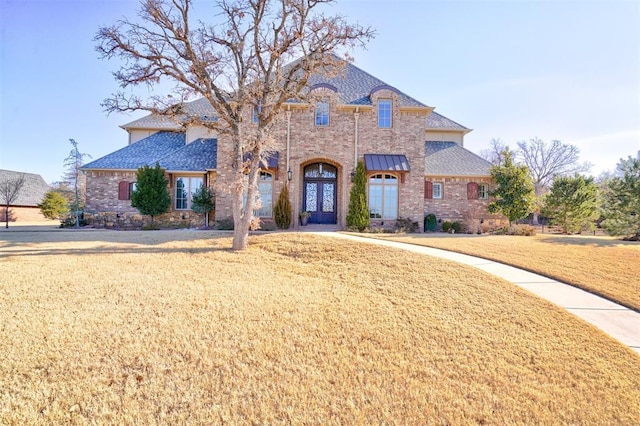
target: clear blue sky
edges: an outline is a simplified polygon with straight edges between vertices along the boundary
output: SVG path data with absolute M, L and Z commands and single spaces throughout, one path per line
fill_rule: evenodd
M 557 139 L 579 146 L 582 160 L 594 163 L 593 174 L 614 169 L 619 159 L 640 151 L 640 1 L 514 1 L 341 0 L 327 12 L 344 14 L 353 21 L 374 26 L 378 34 L 365 50 L 354 51 L 356 65 L 474 131 L 465 137 L 465 146 L 475 152 L 487 147 L 492 138 L 499 138 L 511 145 L 530 138 Z M 127 133 L 118 127 L 144 114 L 106 116 L 99 103 L 118 88 L 110 75 L 117 65 L 99 59 L 92 40 L 99 26 L 113 24 L 119 17 L 133 16 L 138 7 L 137 0 L 0 0 L 0 168 L 41 174 L 50 183 L 61 179 L 64 159 L 70 151 L 69 137 L 78 141 L 80 150 L 96 159 L 126 145 Z

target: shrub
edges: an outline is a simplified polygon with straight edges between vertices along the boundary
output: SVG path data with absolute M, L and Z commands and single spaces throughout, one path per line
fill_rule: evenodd
M 230 218 L 224 218 L 217 221 L 216 222 L 214 229 L 219 230 L 234 230 L 234 223 L 233 218 L 228 217 Z
M 451 227 L 455 233 L 460 233 L 462 230 L 462 226 L 460 222 L 457 221 L 452 223 Z
M 442 223 L 442 230 L 445 232 L 449 232 L 452 226 L 452 223 L 450 221 L 446 221 Z
M 266 220 L 261 220 L 260 223 L 260 230 L 267 231 L 274 231 L 279 228 L 283 229 L 281 228 L 283 227 L 278 226 L 276 222 L 272 220 L 268 219 Z
M 500 228 L 493 232 L 498 235 L 526 236 L 532 236 L 536 235 L 536 229 L 529 225 L 513 225 L 506 228 Z
M 366 173 L 364 163 L 360 161 L 357 165 L 352 187 L 351 187 L 348 211 L 346 219 L 348 229 L 356 229 L 361 232 L 365 230 L 370 224 L 370 215 L 366 199 Z
M 397 218 L 394 228 L 394 232 L 401 233 L 415 233 L 419 228 L 418 222 L 413 221 L 408 218 Z
M 424 221 L 424 230 L 433 232 L 437 230 L 437 219 L 435 215 L 433 214 L 429 214 L 425 216 Z
M 284 187 L 279 196 L 276 204 L 274 207 L 274 213 L 275 223 L 279 229 L 287 229 L 291 226 L 292 218 L 292 207 L 290 202 L 289 195 L 288 185 L 285 183 Z

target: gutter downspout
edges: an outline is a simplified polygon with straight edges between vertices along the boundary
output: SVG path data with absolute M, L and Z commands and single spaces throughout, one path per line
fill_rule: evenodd
M 355 125 L 354 134 L 354 171 L 357 166 L 358 160 L 358 129 L 359 111 L 359 107 L 356 107 L 354 114 Z
M 286 118 L 287 116 L 287 129 L 286 150 L 286 171 L 287 175 L 290 169 L 290 136 L 291 122 L 290 124 L 291 114 L 290 105 L 287 105 Z

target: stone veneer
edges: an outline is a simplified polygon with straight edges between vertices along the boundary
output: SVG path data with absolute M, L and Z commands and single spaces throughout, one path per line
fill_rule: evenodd
M 347 109 L 339 109 L 337 94 L 326 87 L 313 90 L 314 97 L 328 100 L 330 104 L 329 126 L 315 126 L 314 106 L 310 105 L 298 106 L 290 112 L 290 169 L 294 172 L 290 187 L 293 218 L 297 219 L 303 205 L 303 170 L 305 166 L 319 162 L 327 163 L 337 167 L 337 221 L 339 226 L 346 227 L 346 221 L 351 183 L 350 173 L 356 168 L 354 148 L 356 115 L 358 119 L 358 144 L 357 159 L 362 162 L 365 154 L 405 154 L 412 170 L 406 174 L 403 182 L 399 183 L 399 217 L 408 218 L 419 223 L 422 229 L 424 206 L 423 188 L 424 182 L 424 151 L 426 110 L 418 111 L 400 111 L 397 94 L 389 89 L 378 90 L 373 95 L 373 106 L 357 112 L 351 106 Z M 287 112 L 280 116 L 274 132 L 275 145 L 274 150 L 280 153 L 279 161 L 278 180 L 274 181 L 274 204 L 287 179 L 286 158 Z M 232 170 L 225 156 L 230 154 L 230 144 L 223 135 L 218 135 L 218 167 L 217 188 L 227 188 L 231 186 Z M 377 99 L 393 99 L 393 122 L 391 129 L 380 129 L 377 125 Z M 217 218 L 232 217 L 230 194 L 218 190 L 216 202 Z M 298 220 L 294 220 L 295 227 L 299 226 Z
M 493 189 L 490 177 L 459 177 L 451 176 L 447 177 L 437 176 L 428 176 L 424 179 L 433 183 L 443 183 L 443 198 L 439 199 L 425 199 L 424 215 L 430 214 L 434 214 L 438 220 L 439 224 L 446 221 L 454 222 L 457 221 L 463 223 L 472 232 L 494 228 L 505 224 L 505 218 L 501 215 L 489 213 L 488 208 L 491 199 L 475 199 L 469 200 L 467 197 L 467 184 L 471 182 L 489 185 L 489 190 Z

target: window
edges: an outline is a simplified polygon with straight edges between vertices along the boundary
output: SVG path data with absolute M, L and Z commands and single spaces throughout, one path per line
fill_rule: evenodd
M 480 184 L 478 187 L 478 198 L 481 199 L 488 199 L 489 197 L 489 189 L 487 184 Z
M 203 184 L 203 177 L 187 177 L 182 176 L 176 177 L 175 186 L 175 206 L 176 210 L 187 210 L 191 209 L 191 197 Z
M 391 100 L 378 100 L 378 128 L 392 128 L 392 104 Z
M 118 187 L 118 200 L 130 200 L 131 198 L 131 194 L 135 191 L 137 186 L 136 182 L 120 181 Z
M 433 199 L 442 199 L 443 197 L 443 184 L 441 183 L 433 183 L 432 185 L 432 189 Z
M 323 101 L 316 104 L 315 115 L 315 126 L 329 126 L 329 104 L 327 101 Z
M 369 177 L 369 204 L 370 218 L 377 219 L 397 219 L 398 215 L 398 178 L 392 175 L 386 174 L 378 174 Z
M 266 172 L 260 172 L 258 184 L 260 197 L 260 202 L 261 206 L 256 212 L 256 217 L 272 217 L 273 213 L 273 174 Z

